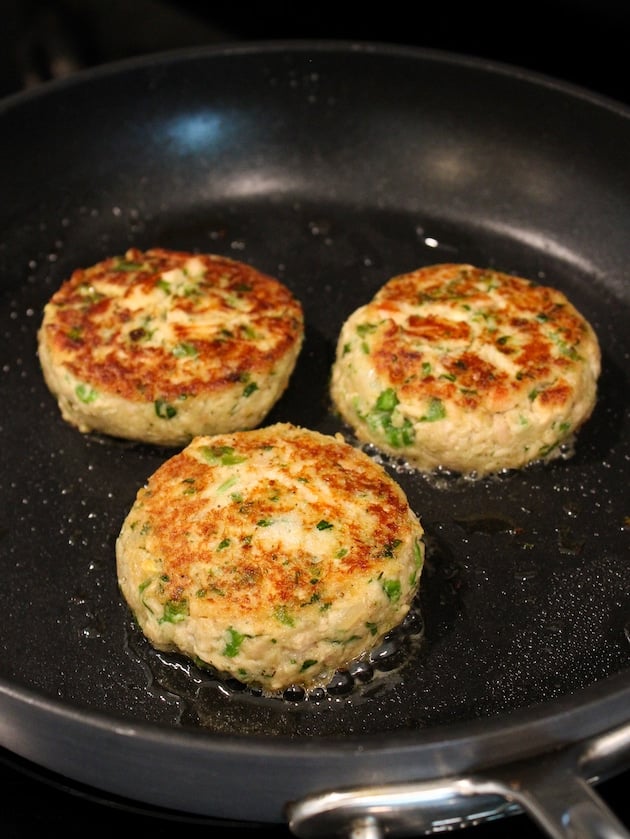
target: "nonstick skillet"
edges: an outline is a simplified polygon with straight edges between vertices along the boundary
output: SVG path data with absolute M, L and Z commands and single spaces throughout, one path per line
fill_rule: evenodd
M 456 55 L 386 45 L 295 41 L 241 44 L 161 54 L 102 67 L 7 99 L 0 106 L 1 241 L 0 596 L 0 745 L 44 767 L 116 795 L 185 813 L 289 825 L 298 836 L 427 832 L 526 810 L 552 835 L 627 834 L 597 795 L 597 782 L 630 764 L 630 457 L 628 220 L 630 216 L 630 113 L 620 104 L 531 72 Z M 267 419 L 348 434 L 331 410 L 326 385 L 342 320 L 392 275 L 437 262 L 468 262 L 529 277 L 563 289 L 596 328 L 604 355 L 597 407 L 572 448 L 555 461 L 479 481 L 446 474 L 427 477 L 385 460 L 422 519 L 427 535 L 427 561 L 413 623 L 380 650 L 367 676 L 338 680 L 323 694 L 270 699 L 214 678 L 175 655 L 158 654 L 145 643 L 118 593 L 113 544 L 136 490 L 173 451 L 80 433 L 63 422 L 38 368 L 35 337 L 45 301 L 72 270 L 132 246 L 205 250 L 234 256 L 282 279 L 304 303 L 307 327 L 305 344 L 289 388 Z

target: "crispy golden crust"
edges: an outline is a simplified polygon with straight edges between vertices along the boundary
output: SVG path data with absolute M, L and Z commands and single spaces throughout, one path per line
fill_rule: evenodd
M 179 649 L 245 681 L 276 691 L 292 684 L 310 684 L 329 678 L 334 670 L 375 645 L 403 618 L 418 587 L 423 558 L 422 528 L 399 486 L 368 457 L 339 439 L 284 423 L 262 429 L 197 439 L 162 465 L 140 492 L 121 530 L 117 545 L 118 574 L 122 590 L 146 636 L 161 649 Z M 238 638 L 238 651 L 228 654 Z M 177 622 L 163 619 L 177 614 Z
M 583 424 L 594 408 L 600 364 L 599 346 L 592 327 L 559 290 L 500 272 L 461 264 L 439 264 L 390 279 L 370 302 L 349 316 L 340 335 L 331 388 L 332 398 L 345 419 L 356 428 L 359 437 L 428 471 L 440 466 L 466 472 L 486 473 L 525 464 L 548 455 Z
M 199 254 L 155 248 L 144 252 L 134 249 L 73 273 L 46 305 L 39 337 L 39 354 L 48 385 L 59 399 L 64 416 L 83 430 L 95 430 L 149 441 L 178 443 L 189 439 L 196 433 L 208 433 L 258 424 L 285 388 L 303 340 L 303 312 L 300 304 L 282 283 L 241 262 L 210 254 Z M 224 407 L 217 413 L 210 404 L 205 424 L 198 402 L 218 404 Z M 138 409 L 134 416 L 116 424 L 116 411 L 132 411 Z M 246 406 L 239 410 L 239 399 Z M 182 422 L 191 413 L 191 421 Z

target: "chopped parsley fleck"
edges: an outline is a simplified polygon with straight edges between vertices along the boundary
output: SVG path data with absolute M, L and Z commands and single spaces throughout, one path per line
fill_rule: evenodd
M 259 389 L 257 383 L 253 382 L 249 382 L 246 386 L 243 391 L 243 396 L 248 397 L 252 395 L 256 391 Z
M 242 324 L 239 328 L 242 336 L 248 339 L 255 339 L 258 337 L 256 332 L 251 325 L 247 324 Z
M 376 401 L 375 406 L 364 418 L 372 431 L 385 437 L 389 444 L 396 448 L 409 445 L 414 441 L 413 425 L 406 417 L 402 425 L 394 425 L 392 418 L 392 414 L 399 402 L 396 392 L 392 387 L 381 392 Z
M 233 447 L 227 446 L 201 446 L 200 451 L 205 460 L 212 465 L 234 465 L 244 462 L 247 458 L 236 453 Z
M 548 445 L 541 447 L 538 454 L 539 457 L 543 458 L 550 454 L 557 446 L 560 441 L 556 441 Z
M 420 422 L 434 422 L 443 419 L 446 415 L 446 411 L 443 402 L 434 396 L 430 401 L 428 409 L 426 414 L 420 418 Z
M 274 616 L 281 624 L 293 627 L 295 624 L 294 618 L 289 611 L 286 606 L 282 605 L 275 607 L 273 612 Z
M 79 400 L 85 404 L 89 404 L 95 401 L 98 396 L 98 392 L 93 388 L 87 384 L 81 383 L 75 388 L 75 392 Z
M 185 478 L 182 482 L 185 486 L 183 492 L 184 495 L 191 495 L 195 494 L 197 490 L 195 484 L 195 478 Z
M 177 412 L 176 408 L 165 400 L 161 399 L 157 399 L 154 403 L 155 413 L 160 418 L 169 420 L 176 416 Z
M 317 523 L 316 528 L 321 531 L 333 528 L 333 524 L 325 520 L 321 520 Z
M 381 392 L 376 402 L 376 409 L 382 411 L 391 413 L 399 403 L 399 400 L 396 393 L 393 388 L 389 388 Z
M 421 543 L 419 539 L 415 539 L 413 543 L 413 550 L 414 560 L 416 567 L 422 567 L 424 560 L 424 555 L 422 549 Z
M 383 551 L 381 555 L 390 558 L 394 556 L 394 551 L 401 543 L 401 539 L 393 539 L 385 545 Z
M 233 486 L 237 482 L 238 478 L 236 475 L 232 475 L 217 488 L 217 493 L 221 494 L 225 492 Z
M 162 618 L 160 618 L 159 623 L 178 623 L 184 620 L 189 615 L 188 602 L 186 599 L 178 601 L 168 600 L 165 605 Z
M 198 356 L 198 352 L 196 347 L 192 343 L 188 342 L 180 342 L 173 348 L 172 353 L 176 358 L 182 358 L 189 357 L 193 358 Z
M 126 272 L 138 271 L 145 267 L 143 263 L 136 262 L 122 258 L 116 262 L 115 266 L 115 270 Z
M 94 304 L 105 298 L 105 294 L 98 291 L 92 284 L 82 284 L 78 289 L 81 296 L 82 300 L 89 304 Z
M 557 347 L 561 354 L 573 361 L 580 361 L 582 358 L 574 346 L 568 344 L 561 334 L 557 331 L 548 333 L 549 338 Z
M 409 579 L 410 586 L 414 586 L 418 580 L 418 576 L 424 564 L 424 557 L 420 541 L 419 539 L 415 539 L 413 543 L 413 552 L 415 568 L 411 572 Z
M 223 655 L 229 658 L 234 658 L 240 651 L 241 645 L 247 636 L 239 632 L 230 626 L 226 631 L 228 637 L 223 651 Z
M 384 579 L 381 583 L 383 589 L 389 600 L 393 602 L 398 601 L 401 595 L 401 584 L 399 580 L 395 579 Z

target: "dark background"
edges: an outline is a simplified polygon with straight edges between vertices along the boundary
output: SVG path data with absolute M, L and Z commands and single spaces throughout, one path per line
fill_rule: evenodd
M 386 42 L 456 52 L 530 70 L 579 86 L 625 105 L 629 104 L 630 3 L 619 0 L 532 0 L 526 3 L 453 2 L 352 4 L 316 2 L 300 3 L 225 3 L 163 2 L 156 0 L 87 0 L 48 2 L 27 0 L 0 0 L 0 97 L 4 97 L 103 63 L 174 49 L 227 42 L 313 38 Z M 103 832 L 129 831 L 148 832 L 157 839 L 185 830 L 187 836 L 246 837 L 269 835 L 269 826 L 220 822 L 166 813 L 101 796 L 96 790 L 80 788 L 0 749 L 0 833 L 4 839 L 15 839 L 38 832 L 69 837 L 82 837 L 98 828 Z M 473 827 L 457 834 L 472 839 L 542 839 L 543 835 L 526 816 L 515 816 Z M 624 823 L 630 825 L 630 772 L 624 772 L 598 785 L 599 792 Z M 288 839 L 291 834 L 282 826 L 272 826 L 271 835 Z
M 630 100 L 628 61 L 630 42 L 630 4 L 625 0 L 534 0 L 518 3 L 496 3 L 485 0 L 434 0 L 421 2 L 332 3 L 325 0 L 306 2 L 203 2 L 151 0 L 38 0 L 0 0 L 2 43 L 0 54 L 0 96 L 88 66 L 158 51 L 235 40 L 315 38 L 383 41 L 464 53 L 536 71 L 569 81 L 626 103 Z

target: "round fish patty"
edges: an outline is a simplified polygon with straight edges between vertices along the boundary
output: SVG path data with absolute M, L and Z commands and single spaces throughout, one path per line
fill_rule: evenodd
M 423 529 L 399 485 L 367 455 L 336 437 L 285 423 L 223 435 L 196 437 L 187 447 L 161 465 L 141 488 L 122 526 L 116 545 L 117 571 L 120 588 L 141 630 L 157 650 L 177 651 L 214 667 L 218 672 L 273 693 L 294 685 L 306 687 L 326 684 L 335 671 L 375 647 L 406 616 L 419 585 L 424 559 Z
M 331 378 L 331 399 L 343 419 L 353 428 L 358 439 L 427 473 L 442 468 L 469 475 L 481 476 L 556 457 L 594 410 L 600 367 L 600 349 L 594 329 L 560 291 L 517 276 L 466 264 L 435 264 L 390 279 L 369 302 L 353 312 L 341 327 Z
M 199 434 L 211 434 L 257 427 L 286 389 L 302 345 L 304 329 L 302 305 L 281 282 L 241 262 L 221 256 L 160 249 L 142 251 L 132 248 L 122 256 L 111 257 L 90 267 L 74 271 L 47 303 L 38 335 L 38 353 L 45 381 L 58 402 L 63 418 L 82 432 L 95 431 L 117 437 L 163 445 L 183 445 Z

